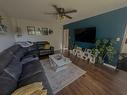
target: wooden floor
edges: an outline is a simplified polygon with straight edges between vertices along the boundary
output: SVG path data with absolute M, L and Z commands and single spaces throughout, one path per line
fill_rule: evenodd
M 57 95 L 127 95 L 127 72 L 121 71 L 116 71 L 106 67 L 102 66 L 96 66 L 85 61 L 75 57 L 72 55 L 69 56 L 68 53 L 65 53 L 65 56 L 71 57 L 70 58 L 74 64 L 75 64 L 84 70 L 88 72 L 86 74 L 82 76 L 71 84 L 56 94 Z

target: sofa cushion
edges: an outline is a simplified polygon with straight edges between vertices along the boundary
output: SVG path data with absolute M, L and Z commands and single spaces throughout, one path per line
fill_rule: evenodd
M 49 44 L 49 42 L 47 41 L 39 41 L 35 43 L 37 44 L 41 44 L 46 45 L 44 44 Z
M 17 81 L 20 76 L 20 75 L 22 71 L 22 64 L 20 62 L 19 63 L 15 57 L 10 63 L 10 64 L 3 70 L 7 73 Z
M 42 50 L 41 52 L 40 50 L 40 55 L 44 55 L 52 53 L 51 52 L 51 50 Z
M 5 72 L 2 72 L 0 75 L 0 95 L 10 95 L 10 93 L 11 93 L 16 89 L 17 85 L 17 81 L 14 80 L 10 75 Z
M 12 53 L 7 50 L 6 50 L 1 53 L 0 54 L 0 74 L 4 69 L 14 57 Z
M 42 82 L 43 78 L 42 80 L 43 76 L 43 72 L 38 72 L 40 73 L 35 74 L 32 76 L 25 78 L 21 80 L 19 80 L 18 84 L 18 88 L 32 83 L 35 82 Z
M 16 58 L 20 61 L 22 58 L 27 52 L 28 51 L 24 48 L 21 48 L 18 50 L 17 51 L 14 55 L 16 57 L 18 57 Z
M 21 59 L 21 64 L 26 64 L 30 62 L 35 60 L 39 60 L 39 58 L 38 57 L 30 56 L 28 57 L 23 58 L 25 57 L 23 57 L 22 61 Z
M 19 45 L 14 45 L 9 48 L 7 50 L 12 52 L 13 54 L 22 47 Z
M 35 61 L 32 61 L 28 63 L 23 65 L 22 72 L 20 79 L 21 80 L 25 79 L 34 75 L 40 72 L 42 72 L 42 68 L 41 63 L 37 60 L 33 60 Z
M 29 52 L 31 53 L 27 53 L 22 59 L 29 58 L 29 57 L 33 57 L 34 58 L 39 56 L 37 54 L 33 54 L 33 52 Z
M 45 49 L 45 45 L 47 44 L 51 44 L 49 42 L 45 41 L 39 41 L 41 42 L 36 42 L 36 44 L 39 50 L 40 49 Z

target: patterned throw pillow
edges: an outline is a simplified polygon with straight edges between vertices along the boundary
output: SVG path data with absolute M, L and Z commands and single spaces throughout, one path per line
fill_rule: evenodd
M 47 95 L 47 90 L 37 90 L 30 95 Z
M 50 44 L 45 44 L 44 47 L 44 49 L 50 49 Z
M 30 84 L 20 88 L 13 92 L 11 95 L 47 95 L 47 90 L 43 90 L 43 87 L 42 82 L 37 82 Z M 39 94 L 34 94 L 37 93 Z

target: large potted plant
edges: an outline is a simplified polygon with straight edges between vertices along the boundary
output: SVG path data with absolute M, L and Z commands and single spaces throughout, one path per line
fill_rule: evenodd
M 105 57 L 108 57 L 108 62 L 111 64 L 113 61 L 114 56 L 115 52 L 115 48 L 114 47 L 115 41 L 113 40 L 101 39 L 103 40 L 97 40 L 96 43 L 96 47 L 92 49 L 92 53 L 95 55 L 96 59 L 96 63 L 98 63 L 103 64 L 104 62 Z

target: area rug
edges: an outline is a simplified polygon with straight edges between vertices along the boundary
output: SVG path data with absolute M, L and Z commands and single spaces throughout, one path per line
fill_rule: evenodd
M 87 72 L 83 70 L 78 67 L 72 63 L 68 64 L 69 65 L 68 68 L 65 69 L 61 71 L 57 72 L 54 71 L 54 69 L 53 71 L 51 67 L 48 59 L 44 59 L 46 60 L 41 60 L 42 66 L 45 72 L 50 85 L 54 94 L 55 94 L 61 90 L 65 87 L 72 83 L 73 82 L 80 77 L 86 73 Z

